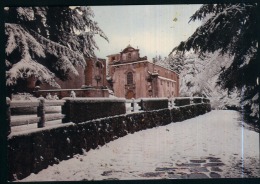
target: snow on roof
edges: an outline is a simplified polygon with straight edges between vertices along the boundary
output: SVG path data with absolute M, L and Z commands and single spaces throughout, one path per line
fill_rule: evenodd
M 176 81 L 171 79 L 160 76 L 157 77 L 160 78 L 160 79 L 169 81 L 177 83 L 176 82 Z
M 149 74 L 152 75 L 159 75 L 159 73 L 157 72 L 152 72 L 148 71 Z
M 141 61 L 131 62 L 116 64 L 111 64 L 109 65 L 116 66 L 126 65 L 140 63 L 147 62 L 151 63 L 147 60 L 145 60 Z
M 156 65 L 157 66 L 161 67 L 169 71 L 173 72 L 178 76 L 180 75 L 178 74 L 174 71 L 170 69 L 160 65 L 152 63 L 152 62 L 147 60 L 143 60 L 141 61 L 131 62 L 116 64 L 109 64 L 112 66 L 118 66 L 127 65 L 139 63 L 144 63 L 145 62 Z

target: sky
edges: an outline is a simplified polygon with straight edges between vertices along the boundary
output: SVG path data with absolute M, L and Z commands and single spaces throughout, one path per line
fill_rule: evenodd
M 195 31 L 197 27 L 201 25 L 201 21 L 197 21 L 188 23 L 192 15 L 199 9 L 201 5 L 194 4 L 190 5 L 142 5 L 120 6 L 93 6 L 91 7 L 95 15 L 94 19 L 107 36 L 109 40 L 109 42 L 98 36 L 94 37 L 100 50 L 95 52 L 98 57 L 106 59 L 107 55 L 119 53 L 130 44 L 132 47 L 140 49 L 140 57 L 147 56 L 149 61 L 150 60 L 157 55 L 161 55 L 163 57 L 167 57 L 174 47 L 178 45 L 181 41 L 185 41 Z

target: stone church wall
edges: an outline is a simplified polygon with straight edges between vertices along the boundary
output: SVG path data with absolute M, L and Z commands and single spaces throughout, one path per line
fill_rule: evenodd
M 174 72 L 167 69 L 161 66 L 155 65 L 151 63 L 149 63 L 149 67 L 148 65 L 149 71 L 153 71 L 158 73 L 159 75 L 158 84 L 157 82 L 158 88 L 158 97 L 175 97 L 179 96 L 179 80 L 178 75 Z
M 113 80 L 113 89 L 115 93 L 115 96 L 128 98 L 127 93 L 132 90 L 135 93 L 134 98 L 150 97 L 149 91 L 148 91 L 151 87 L 151 83 L 148 82 L 147 79 L 149 75 L 148 71 L 151 73 L 158 70 L 159 76 L 156 83 L 153 83 L 153 90 L 157 90 L 152 97 L 175 97 L 179 95 L 179 80 L 177 74 L 169 70 L 159 66 L 153 64 L 147 61 L 139 61 L 141 62 L 136 62 L 125 64 L 110 65 L 110 74 Z M 127 85 L 127 73 L 132 71 L 133 75 L 133 81 L 134 81 L 133 85 Z

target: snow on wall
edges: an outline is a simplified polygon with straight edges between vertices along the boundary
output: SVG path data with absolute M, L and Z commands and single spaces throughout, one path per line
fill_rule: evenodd
M 69 122 L 73 122 L 78 123 L 83 122 L 89 120 L 105 117 L 117 115 L 126 113 L 125 100 L 124 98 L 115 98 L 117 99 L 109 98 L 64 98 L 65 102 L 64 106 L 62 106 L 62 114 L 65 114 L 65 116 L 63 120 L 62 120 L 64 123 Z
M 58 127 L 54 129 L 45 129 L 41 131 L 28 133 L 20 135 L 15 135 L 8 138 L 8 155 L 9 173 L 8 180 L 12 181 L 24 178 L 32 173 L 36 173 L 43 169 L 47 168 L 50 165 L 56 164 L 60 161 L 70 159 L 76 154 L 82 154 L 86 151 L 96 148 L 125 135 L 149 128 L 165 125 L 174 122 L 182 121 L 205 113 L 211 111 L 210 104 L 197 104 L 176 108 L 166 109 L 114 116 L 85 122 L 77 124 L 70 124 L 67 126 Z

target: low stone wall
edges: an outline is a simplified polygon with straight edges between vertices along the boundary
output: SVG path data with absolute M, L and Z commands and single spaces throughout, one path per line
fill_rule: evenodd
M 186 98 L 182 97 L 183 98 L 175 98 L 174 101 L 175 106 L 179 106 L 190 105 L 190 98 Z
M 120 137 L 142 130 L 155 127 L 169 124 L 169 123 L 181 121 L 203 114 L 211 110 L 210 104 L 201 103 L 182 107 L 178 107 L 171 109 L 165 108 L 165 109 L 150 111 L 128 114 L 118 115 L 116 116 L 93 120 L 75 124 L 66 124 L 62 127 L 44 130 L 17 136 L 10 136 L 8 140 L 8 145 L 9 180 L 13 181 L 17 179 L 21 179 L 27 176 L 31 173 L 36 173 L 43 169 L 60 161 L 71 158 L 76 154 L 82 154 L 84 149 L 86 151 L 94 149 Z
M 196 97 L 192 99 L 192 102 L 195 103 L 202 103 L 203 98 L 197 97 Z
M 210 103 L 210 100 L 207 98 L 203 98 L 203 102 L 206 103 Z
M 62 112 L 65 116 L 62 121 L 63 123 L 70 122 L 78 123 L 99 118 L 100 118 L 124 114 L 126 113 L 125 103 L 125 99 L 123 98 L 114 98 L 116 99 L 110 98 L 64 98 L 65 102 L 65 103 L 62 107 Z
M 201 103 L 210 103 L 210 100 L 208 98 L 200 97 L 177 97 L 175 98 L 174 99 L 174 105 L 177 106 L 183 106 L 192 104 Z
M 168 108 L 168 99 L 166 98 L 142 98 L 140 103 L 141 109 L 141 110 L 148 111 L 161 109 Z

